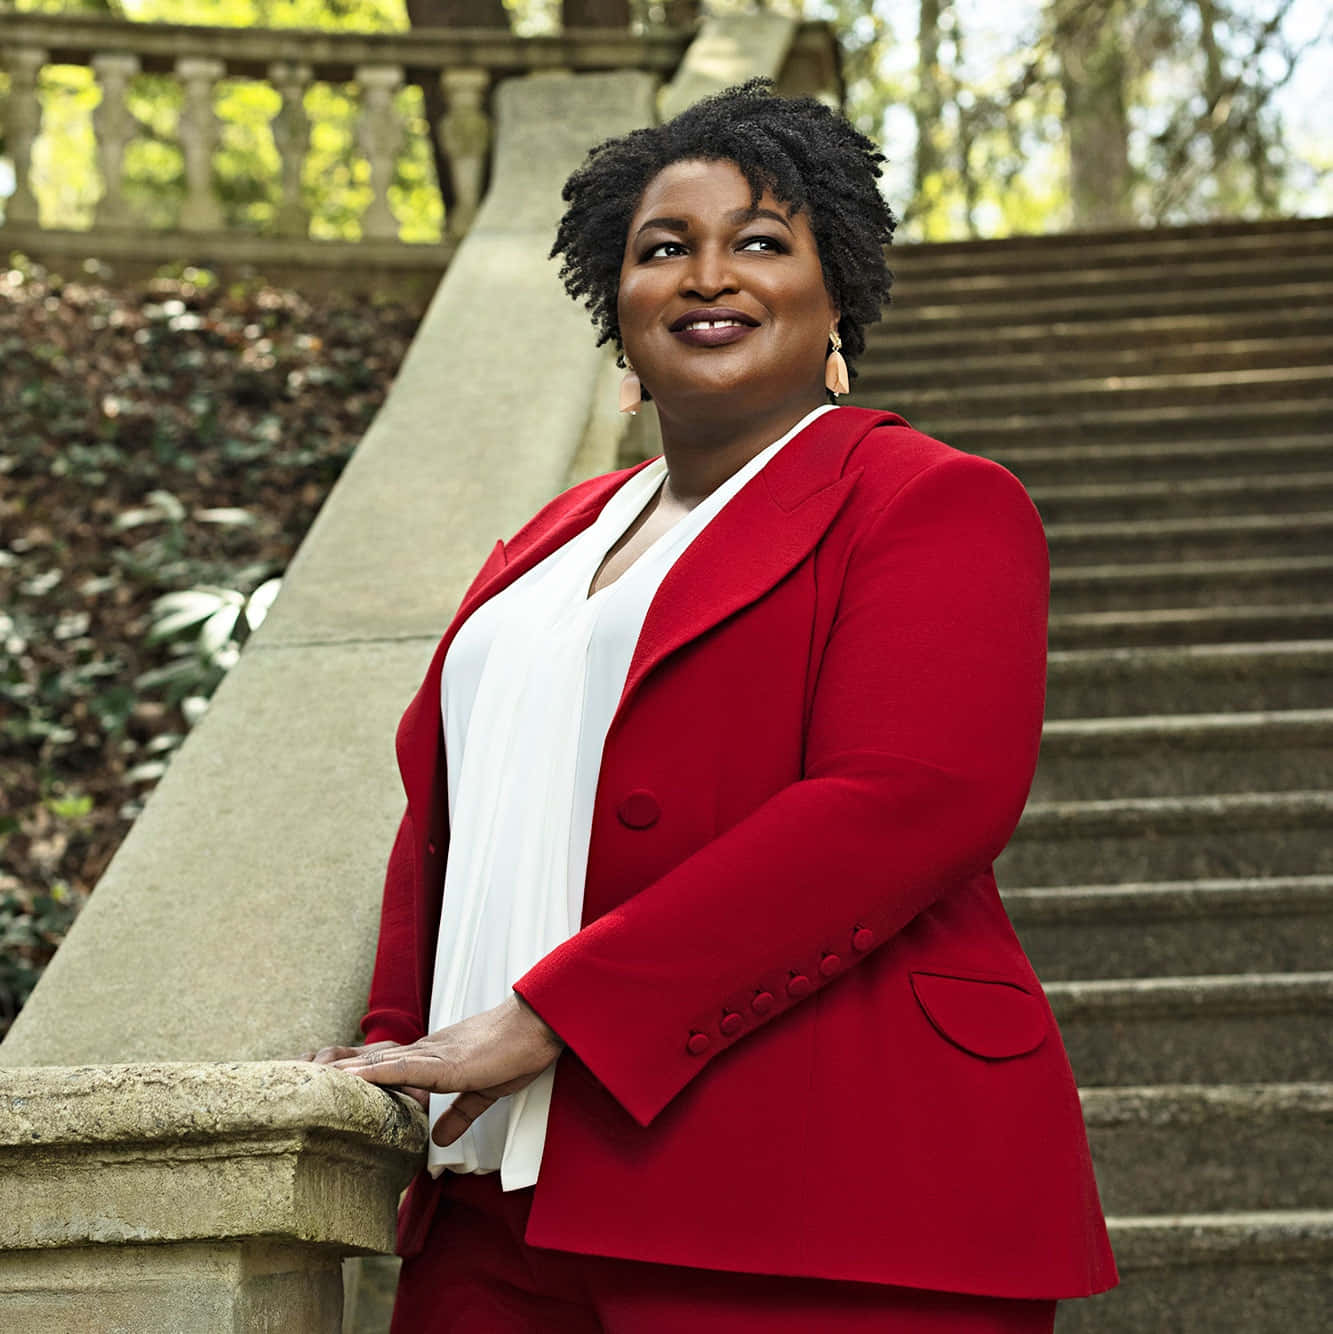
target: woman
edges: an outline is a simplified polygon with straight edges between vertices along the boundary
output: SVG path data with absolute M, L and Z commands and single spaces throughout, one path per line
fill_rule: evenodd
M 1046 1001 L 998 900 L 991 864 L 1018 822 L 1035 765 L 1043 710 L 1047 559 L 1039 520 L 1020 485 L 1002 468 L 919 435 L 897 416 L 831 406 L 889 293 L 883 254 L 895 221 L 877 192 L 878 151 L 816 101 L 779 99 L 754 82 L 694 106 L 670 123 L 602 144 L 570 180 L 557 245 L 566 284 L 626 359 L 625 407 L 652 393 L 662 428 L 663 458 L 573 487 L 495 549 L 469 590 L 398 733 L 408 809 L 391 855 L 364 1048 L 328 1048 L 316 1059 L 431 1100 L 432 1160 L 404 1202 L 396 1331 L 536 1332 L 1051 1331 L 1056 1299 L 1090 1294 L 1116 1282 L 1072 1076 Z

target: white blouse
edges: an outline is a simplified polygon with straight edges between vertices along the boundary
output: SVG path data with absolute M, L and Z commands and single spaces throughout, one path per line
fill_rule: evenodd
M 654 460 L 615 490 L 594 522 L 475 610 L 456 634 L 444 660 L 440 697 L 447 762 L 450 837 L 432 994 L 430 1032 L 490 1009 L 507 999 L 515 980 L 580 928 L 587 856 L 602 750 L 650 602 L 673 563 L 719 511 L 794 435 L 833 407 L 824 405 L 810 413 L 658 537 L 618 579 L 588 597 L 589 585 L 610 550 L 658 491 L 667 470 L 663 459 Z M 499 1169 L 504 1191 L 534 1185 L 539 1172 L 555 1067 L 524 1089 L 497 1101 L 450 1147 L 429 1146 L 429 1171 L 489 1172 Z M 454 1095 L 431 1095 L 430 1124 L 452 1103 Z

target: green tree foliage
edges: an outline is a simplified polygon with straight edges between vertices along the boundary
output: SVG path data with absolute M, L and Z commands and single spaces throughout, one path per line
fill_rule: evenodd
M 889 188 L 912 240 L 1047 230 L 1076 225 L 1167 222 L 1296 211 L 1333 179 L 1333 154 L 1326 142 L 1293 146 L 1280 112 L 1280 95 L 1297 70 L 1333 53 L 1330 29 L 1298 31 L 1291 19 L 1314 0 L 1024 0 L 1003 10 L 982 0 L 765 0 L 769 9 L 834 23 L 843 48 L 848 114 L 882 141 L 896 166 Z M 552 32 L 565 23 L 620 22 L 624 12 L 638 25 L 689 21 L 694 0 L 502 0 L 379 0 L 18 0 L 19 8 L 99 11 L 137 20 L 388 31 L 434 22 L 508 23 L 520 35 Z M 87 70 L 64 68 L 43 73 L 46 126 L 35 165 L 46 224 L 87 226 L 101 187 L 94 169 L 90 117 L 99 95 Z M 277 207 L 277 160 L 269 127 L 277 96 L 266 84 L 230 79 L 217 90 L 224 140 L 214 165 L 228 225 L 263 230 Z M 306 99 L 315 126 L 304 191 L 315 237 L 353 239 L 368 198 L 368 167 L 356 146 L 356 90 L 319 83 Z M 183 165 L 175 134 L 181 92 L 169 77 L 143 76 L 134 81 L 131 104 L 142 129 L 126 153 L 127 195 L 150 226 L 170 226 L 183 197 Z M 409 134 L 390 197 L 406 240 L 431 240 L 442 234 L 443 212 L 436 183 L 442 164 L 427 125 L 442 111 L 436 91 L 413 86 L 398 96 Z M 712 12 L 745 12 L 759 0 L 707 0 Z
M 1003 11 L 976 0 L 809 0 L 807 13 L 832 19 L 841 34 L 853 33 L 849 110 L 868 131 L 880 134 L 891 157 L 913 167 L 899 172 L 895 190 L 907 219 L 905 235 L 918 239 L 1045 230 L 1076 225 L 1150 224 L 1297 211 L 1330 177 L 1333 155 L 1311 143 L 1293 149 L 1278 96 L 1297 72 L 1333 55 L 1333 25 L 1296 24 L 1300 0 L 1031 0 Z

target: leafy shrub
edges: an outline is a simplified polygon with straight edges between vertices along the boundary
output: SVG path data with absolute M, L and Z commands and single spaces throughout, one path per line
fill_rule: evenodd
M 133 289 L 111 287 L 95 265 L 68 281 L 17 254 L 0 261 L 0 532 L 0 942 L 0 1036 L 228 665 L 276 592 L 276 581 L 380 403 L 416 327 L 417 315 L 400 307 L 301 294 L 257 281 L 225 288 L 207 271 L 190 268 Z

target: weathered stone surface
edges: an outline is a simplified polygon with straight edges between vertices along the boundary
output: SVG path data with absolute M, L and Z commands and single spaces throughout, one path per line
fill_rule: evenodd
M 1333 710 L 1293 710 L 1150 716 L 1047 721 L 1043 733 L 1041 755 L 1031 797 L 1036 801 L 1109 799 L 1119 795 L 1154 796 L 1333 787 Z
M 298 1334 L 339 1334 L 343 1302 L 337 1252 L 265 1242 L 218 1241 L 167 1245 L 100 1246 L 31 1252 L 0 1253 L 0 1328 L 20 1334 Z
M 1246 643 L 1262 640 L 1306 641 L 1333 638 L 1333 601 L 1323 600 L 1316 602 L 1166 608 L 1122 611 L 1055 613 L 1050 618 L 1049 641 L 1052 648 L 1063 651 L 1098 646 L 1109 649 L 1127 645 L 1139 646 Z
M 1048 983 L 1047 992 L 1080 1087 L 1187 1083 L 1220 1084 L 1333 1080 L 1333 1052 L 1327 1038 L 1333 1014 L 1333 972 L 1206 977 L 1113 979 Z
M 1109 885 L 1060 886 L 1006 891 L 1003 897 L 1007 911 L 1038 974 L 1047 982 L 1089 978 L 1117 978 L 1319 971 L 1333 958 L 1333 876 L 1255 876 L 1244 878 Z
M 264 25 L 219 27 L 163 23 L 141 24 L 101 15 L 0 13 L 0 30 L 7 44 L 48 48 L 58 63 L 84 64 L 97 52 L 129 50 L 138 55 L 145 72 L 168 72 L 180 56 L 206 55 L 224 60 L 230 76 L 264 79 L 273 60 L 313 65 L 320 80 L 350 81 L 358 66 L 387 64 L 416 68 L 482 67 L 506 77 L 540 71 L 646 69 L 666 75 L 676 68 L 691 38 L 685 31 L 569 30 L 553 35 L 521 38 L 504 29 L 471 29 L 452 26 L 375 33 L 272 28 Z
M 1317 602 L 1333 585 L 1333 555 L 1310 554 L 1174 561 L 1158 560 L 1146 562 L 1119 560 L 1114 563 L 1070 565 L 1052 572 L 1052 607 L 1065 612 L 1183 607 L 1292 604 Z
M 297 1062 L 17 1068 L 0 1071 L 0 1329 L 50 1334 L 249 1334 L 272 1330 L 335 1334 L 342 1320 L 341 1254 L 391 1249 L 397 1195 L 419 1163 L 425 1144 L 425 1116 L 415 1102 L 334 1070 Z
M 713 15 L 706 18 L 696 38 L 687 51 L 671 83 L 659 96 L 659 110 L 662 120 L 669 119 L 704 97 L 754 77 L 776 78 L 785 62 L 797 30 L 796 20 L 775 13 L 763 12 L 756 14 L 722 16 Z
M 1142 882 L 1154 879 L 1208 878 L 1333 872 L 1333 849 L 1325 833 L 1333 820 L 1333 792 L 1314 790 L 1169 797 L 1129 797 L 1098 801 L 1030 803 L 1012 840 L 995 864 L 1002 885 L 1015 888 L 1072 883 Z
M 0 1251 L 223 1238 L 267 1237 L 369 1251 L 391 1249 L 395 1194 L 406 1184 L 425 1147 L 425 1118 L 414 1102 L 333 1070 L 300 1062 L 227 1063 L 15 1068 L 0 1073 Z
M 1333 1215 L 1326 1211 L 1265 1211 L 1256 1213 L 1175 1215 L 1109 1219 L 1110 1233 L 1122 1276 L 1122 1286 L 1092 1300 L 1060 1304 L 1056 1334 L 1237 1334 L 1324 1334 L 1333 1291 Z
M 81 273 L 84 261 L 93 258 L 109 265 L 118 283 L 146 282 L 164 266 L 181 263 L 184 257 L 216 273 L 224 281 L 248 279 L 261 272 L 266 280 L 312 293 L 329 293 L 393 299 L 416 311 L 425 311 L 454 250 L 453 242 L 421 243 L 363 240 L 352 242 L 283 237 L 237 232 L 213 232 L 206 237 L 177 231 L 111 230 L 84 231 L 42 228 L 35 224 L 3 227 L 6 246 L 33 257 L 57 274 Z
M 1324 708 L 1333 700 L 1333 641 L 1277 642 L 1264 643 L 1183 645 L 1053 651 L 1048 658 L 1047 719 L 1151 715 L 1175 712 L 1212 712 Z
M 1083 1089 L 1082 1099 L 1103 1207 L 1115 1215 L 1163 1215 L 1230 1210 L 1333 1209 L 1333 1180 L 1328 1172 L 1310 1169 L 1324 1157 L 1333 1119 L 1333 1084 L 1177 1085 Z

